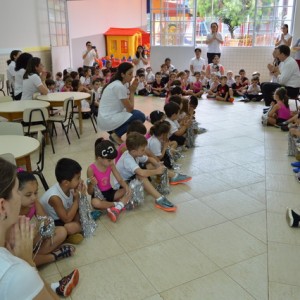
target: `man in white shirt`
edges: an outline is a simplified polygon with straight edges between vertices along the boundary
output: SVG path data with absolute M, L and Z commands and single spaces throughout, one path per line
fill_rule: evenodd
M 199 48 L 197 48 L 193 51 L 195 52 L 195 57 L 191 59 L 190 63 L 190 67 L 191 75 L 194 75 L 194 72 L 199 72 L 201 73 L 202 71 L 205 72 L 205 61 L 201 56 L 201 52 L 203 51 Z
M 294 58 L 290 57 L 290 48 L 285 45 L 281 45 L 276 48 L 277 50 L 277 57 L 281 62 L 278 67 L 271 64 L 268 65 L 268 69 L 277 80 L 277 83 L 273 82 L 267 83 L 262 84 L 262 91 L 264 100 L 266 105 L 269 106 L 273 100 L 273 95 L 275 90 L 279 87 L 284 86 L 287 91 L 287 95 L 292 99 L 298 96 L 300 85 L 300 73 L 298 65 Z
M 92 68 L 95 61 L 95 58 L 98 58 L 98 54 L 97 50 L 95 46 L 92 46 L 92 44 L 89 40 L 87 43 L 86 41 L 86 51 L 84 51 L 82 56 L 83 60 L 83 68 Z

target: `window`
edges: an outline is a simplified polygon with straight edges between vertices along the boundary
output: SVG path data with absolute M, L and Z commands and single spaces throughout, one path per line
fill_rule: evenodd
M 295 0 L 151 0 L 150 20 L 151 28 L 151 44 L 170 46 L 203 44 L 210 30 L 210 23 L 217 22 L 224 41 L 224 46 L 271 46 L 275 44 L 275 40 L 281 33 L 281 25 L 288 24 L 290 33 L 294 30 L 292 29 L 295 5 Z
M 68 33 L 66 7 L 66 2 L 63 0 L 48 0 L 47 2 L 48 6 L 48 10 L 49 26 L 51 46 L 67 46 L 69 38 L 68 37 Z
M 121 53 L 125 53 L 124 54 L 128 53 L 128 42 L 125 40 L 121 40 Z

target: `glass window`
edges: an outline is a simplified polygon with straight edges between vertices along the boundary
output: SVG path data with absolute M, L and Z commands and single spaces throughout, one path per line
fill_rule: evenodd
M 217 22 L 219 26 L 219 32 L 222 34 L 224 42 L 223 46 L 249 47 L 250 46 L 274 46 L 277 37 L 281 35 L 281 26 L 286 23 L 289 27 L 289 32 L 293 32 L 292 23 L 296 0 L 188 0 L 151 0 L 150 21 L 149 27 L 151 32 L 151 45 L 177 46 L 180 45 L 200 45 L 205 43 L 207 35 L 210 31 L 210 23 Z
M 66 1 L 64 0 L 47 0 L 48 8 L 49 27 L 50 35 L 51 46 L 67 46 L 69 38 L 68 37 L 68 31 Z
M 121 53 L 125 53 L 124 54 L 128 53 L 128 42 L 125 40 L 121 40 Z

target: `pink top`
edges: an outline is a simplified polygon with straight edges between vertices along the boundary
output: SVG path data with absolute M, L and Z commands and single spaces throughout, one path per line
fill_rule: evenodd
M 101 172 L 94 163 L 90 165 L 90 166 L 93 171 L 94 175 L 97 180 L 98 184 L 97 184 L 101 192 L 102 191 L 106 191 L 111 189 L 112 188 L 110 182 L 111 167 L 108 167 L 105 172 Z
M 36 210 L 35 203 L 30 209 L 27 215 L 25 216 L 28 217 L 29 219 L 33 219 L 31 218 L 36 214 Z
M 284 104 L 278 103 L 280 107 L 277 112 L 277 114 L 279 119 L 287 120 L 291 117 L 291 113 L 289 108 L 287 108 Z
M 202 89 L 202 85 L 201 81 L 195 81 L 193 84 L 193 91 L 196 93 L 200 92 Z
M 120 144 L 117 150 L 118 153 L 116 158 L 115 159 L 115 164 L 116 164 L 122 155 L 124 151 L 121 151 L 125 148 L 126 151 L 126 143 L 122 143 L 121 146 Z

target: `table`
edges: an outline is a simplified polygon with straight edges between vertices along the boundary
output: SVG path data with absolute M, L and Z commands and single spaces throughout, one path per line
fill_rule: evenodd
M 50 102 L 43 102 L 36 100 L 21 100 L 19 101 L 15 101 L 1 102 L 0 105 L 0 116 L 4 117 L 10 121 L 12 121 L 16 119 L 22 119 L 24 110 L 28 108 L 32 109 L 37 108 L 46 108 L 50 106 Z
M 40 144 L 38 140 L 30 137 L 18 135 L 0 135 L 0 154 L 9 153 L 13 154 L 16 160 L 17 167 L 18 166 L 26 165 L 27 172 L 28 171 L 32 171 L 31 164 L 30 154 L 34 152 L 39 148 Z M 21 101 L 17 101 L 15 102 L 19 102 Z
M 80 92 L 57 92 L 55 93 L 49 93 L 46 95 L 41 95 L 37 96 L 37 99 L 40 100 L 49 102 L 51 107 L 63 106 L 64 100 L 68 98 L 73 97 L 74 99 L 74 103 L 77 107 L 78 108 L 78 112 L 79 128 L 80 134 L 82 134 L 82 117 L 81 104 L 81 100 L 86 99 L 88 99 L 92 96 L 88 93 Z

